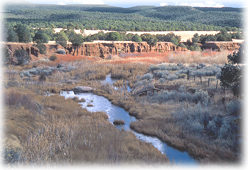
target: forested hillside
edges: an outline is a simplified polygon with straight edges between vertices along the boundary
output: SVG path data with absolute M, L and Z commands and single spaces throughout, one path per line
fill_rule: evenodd
M 25 24 L 31 27 L 66 27 L 69 22 L 70 22 L 82 29 L 100 29 L 122 31 L 158 31 L 193 30 L 191 31 L 200 30 L 207 30 L 211 31 L 216 30 L 221 30 L 222 27 L 225 27 L 227 31 L 236 31 L 240 28 L 242 28 L 242 9 L 238 8 L 199 8 L 176 6 L 154 7 L 156 6 L 140 6 L 128 8 L 113 7 L 106 5 L 67 5 L 63 6 L 59 5 L 42 5 L 27 4 L 23 5 L 7 5 L 4 7 L 5 13 L 4 17 L 9 26 L 13 26 L 19 23 Z

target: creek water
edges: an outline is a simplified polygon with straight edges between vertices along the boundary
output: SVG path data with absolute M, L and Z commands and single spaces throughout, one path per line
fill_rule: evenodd
M 111 78 L 111 74 L 109 74 L 107 75 L 106 76 L 105 80 L 102 80 L 101 83 L 103 84 L 107 83 L 111 85 L 113 85 L 113 83 L 114 83 L 118 80 L 116 79 Z M 126 88 L 124 87 L 119 87 L 120 89 L 127 90 L 129 93 L 131 90 L 130 86 L 129 88 L 127 81 L 126 84 Z M 113 88 L 117 89 L 119 88 L 115 87 Z
M 102 112 L 108 113 L 107 114 L 109 118 L 109 122 L 113 124 L 114 120 L 118 120 L 120 119 L 125 121 L 125 124 L 121 126 L 120 125 L 116 125 L 115 124 L 116 128 L 120 129 L 128 130 L 135 134 L 136 137 L 142 141 L 150 143 L 156 148 L 163 154 L 167 154 L 166 155 L 171 162 L 177 165 L 182 165 L 186 164 L 193 165 L 197 165 L 197 161 L 190 156 L 189 156 L 187 152 L 183 152 L 169 146 L 167 144 L 156 137 L 153 137 L 141 134 L 134 131 L 130 129 L 130 123 L 134 121 L 137 121 L 135 117 L 129 115 L 129 113 L 122 108 L 114 105 L 106 98 L 92 93 L 80 93 L 74 94 L 74 92 L 72 91 L 68 91 L 66 92 L 64 91 L 59 94 L 66 98 L 70 98 L 77 97 L 80 99 L 84 98 L 87 102 L 80 102 L 81 106 L 91 112 L 104 111 Z M 109 74 L 104 81 L 100 81 L 103 83 L 107 83 L 112 84 L 117 80 L 110 79 L 112 78 Z M 91 107 L 87 107 L 88 103 L 94 105 Z

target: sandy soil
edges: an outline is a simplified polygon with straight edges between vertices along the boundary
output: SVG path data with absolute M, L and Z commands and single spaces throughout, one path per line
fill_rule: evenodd
M 167 34 L 172 32 L 176 35 L 182 36 L 181 37 L 181 41 L 187 41 L 187 39 L 191 39 L 195 33 L 199 33 L 197 34 L 202 35 L 208 34 L 206 35 L 212 34 L 214 35 L 220 32 L 218 31 L 152 31 L 148 32 L 147 30 L 147 32 L 131 31 L 127 31 L 127 34 L 129 34 L 129 33 L 141 35 L 142 34 L 146 34 L 146 33 L 154 35 L 159 34 Z M 86 36 L 94 34 L 96 34 L 101 31 L 103 31 L 105 33 L 109 32 L 113 32 L 114 31 L 100 30 L 84 30 L 84 31 L 83 35 Z

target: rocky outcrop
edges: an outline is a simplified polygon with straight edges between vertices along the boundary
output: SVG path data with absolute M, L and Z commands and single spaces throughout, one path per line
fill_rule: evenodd
M 242 42 L 238 42 L 226 41 L 218 41 L 220 42 L 212 41 L 208 41 L 210 42 L 206 42 L 203 46 L 204 49 L 211 49 L 217 51 L 232 50 L 230 51 L 238 50 L 240 48 L 240 44 L 242 44 Z

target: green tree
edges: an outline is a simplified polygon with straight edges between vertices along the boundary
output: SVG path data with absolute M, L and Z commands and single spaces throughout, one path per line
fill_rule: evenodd
M 78 47 L 81 46 L 84 41 L 84 37 L 80 34 L 73 34 L 75 35 L 71 38 L 70 39 L 70 40 L 75 47 L 76 45 L 77 52 L 77 56 L 78 54 Z M 74 53 L 75 55 L 75 50 Z
M 242 78 L 242 66 L 236 65 L 234 64 L 241 63 L 242 61 L 242 57 L 244 54 L 244 49 L 240 47 L 238 53 L 234 53 L 233 55 L 228 55 L 229 64 L 225 64 L 225 66 L 221 68 L 221 72 L 220 79 L 222 88 L 226 89 L 231 89 L 234 95 L 236 96 L 240 96 L 241 92 Z
M 21 24 L 17 24 L 14 28 L 16 33 L 17 33 L 19 41 L 19 42 L 23 42 L 27 43 L 31 41 L 31 35 L 29 30 L 26 25 Z
M 235 66 L 235 65 L 228 63 L 230 64 L 225 64 L 225 66 L 221 68 L 221 75 L 220 77 L 221 85 L 224 89 L 229 88 L 233 88 L 236 84 L 240 82 L 241 76 L 241 68 L 239 66 Z
M 230 54 L 226 57 L 228 57 L 228 62 L 232 64 L 241 63 L 243 63 L 243 57 L 245 54 L 244 55 L 244 50 L 243 45 L 240 45 L 239 51 L 237 52 L 233 52 L 233 54 Z
M 117 32 L 109 32 L 108 34 L 107 32 L 107 36 L 106 40 L 119 41 L 123 41 L 123 39 L 121 35 Z
M 179 44 L 178 40 L 176 38 L 172 38 L 171 41 L 174 45 L 178 46 Z
M 38 43 L 47 43 L 49 40 L 49 38 L 47 34 L 41 29 L 39 29 L 35 34 L 34 38 L 32 39 Z
M 149 45 L 154 46 L 155 46 L 158 41 L 157 37 L 155 35 L 147 34 L 143 34 L 141 35 L 142 41 L 146 41 Z
M 78 47 L 79 46 L 81 46 L 84 41 L 84 37 L 80 34 L 75 34 L 74 36 L 69 39 L 72 43 L 74 45 Z
M 132 37 L 132 41 L 137 42 L 142 42 L 142 41 L 141 37 L 137 34 L 136 34 Z
M 45 30 L 45 33 L 48 37 L 50 41 L 54 41 L 55 34 L 54 33 L 53 29 L 51 28 L 49 28 Z
M 178 46 L 186 48 L 188 47 L 183 43 L 178 43 L 180 44 Z
M 68 39 L 68 38 L 64 32 L 62 30 L 59 34 L 58 32 L 58 35 L 56 39 L 56 43 L 60 44 L 61 46 L 66 47 Z
M 192 39 L 193 44 L 194 43 L 198 43 L 200 39 L 199 35 L 197 33 L 195 34 L 194 35 Z
M 10 42 L 18 42 L 18 36 L 15 31 L 11 28 L 9 28 L 7 32 L 7 41 Z

